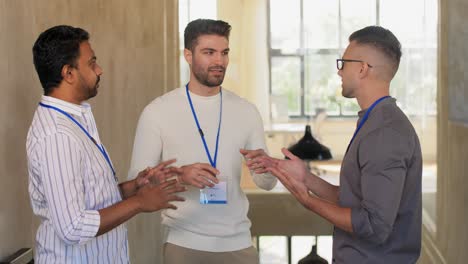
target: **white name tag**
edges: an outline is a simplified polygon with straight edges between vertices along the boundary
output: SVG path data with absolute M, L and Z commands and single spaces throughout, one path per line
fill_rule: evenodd
M 203 204 L 227 204 L 227 182 L 225 181 L 221 181 L 213 187 L 209 188 L 207 187 L 203 189 L 200 189 L 200 203 Z

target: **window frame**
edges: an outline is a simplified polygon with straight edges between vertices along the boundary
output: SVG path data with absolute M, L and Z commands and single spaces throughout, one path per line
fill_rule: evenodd
M 299 48 L 293 52 L 291 51 L 284 52 L 280 49 L 276 49 L 272 48 L 271 7 L 270 0 L 267 0 L 267 35 L 269 84 L 268 91 L 270 96 L 273 96 L 272 73 L 272 60 L 276 57 L 294 57 L 299 58 L 300 64 L 300 89 L 299 93 L 300 97 L 299 102 L 299 114 L 288 114 L 288 118 L 292 120 L 303 120 L 315 117 L 313 111 L 306 112 L 306 71 L 305 73 L 307 56 L 311 54 L 336 55 L 337 58 L 341 58 L 342 53 L 344 49 L 342 41 L 343 36 L 342 15 L 342 0 L 338 0 L 338 27 L 337 31 L 338 35 L 338 48 L 327 48 L 315 49 L 305 48 L 304 11 L 304 0 L 299 0 L 300 17 L 299 20 Z M 338 114 L 328 114 L 329 117 L 334 118 L 353 118 L 357 116 L 357 112 L 350 114 L 343 111 L 341 105 L 340 105 Z M 375 19 L 376 25 L 380 25 L 381 21 L 380 20 L 380 0 L 375 0 Z M 423 47 L 409 47 L 402 49 L 403 53 L 411 53 L 423 49 Z M 433 110 L 431 109 L 425 114 L 429 116 L 433 116 L 437 114 L 437 109 Z M 410 116 L 416 116 L 419 114 L 409 113 Z M 269 105 L 271 113 L 272 104 L 270 101 Z M 437 46 L 434 50 L 437 54 Z M 428 47 L 427 49 L 433 49 Z

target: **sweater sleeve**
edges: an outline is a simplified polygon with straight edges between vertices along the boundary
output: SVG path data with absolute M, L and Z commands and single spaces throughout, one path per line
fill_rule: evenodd
M 157 104 L 152 103 L 145 107 L 145 108 L 140 116 L 135 135 L 133 150 L 130 167 L 128 174 L 128 180 L 135 179 L 139 172 L 147 167 L 156 165 L 161 161 L 162 147 L 162 143 L 158 121 L 158 113 Z
M 263 125 L 263 121 L 260 114 L 255 106 L 251 105 L 253 113 L 251 115 L 252 119 L 250 124 L 251 128 L 246 147 L 246 149 L 252 150 L 259 149 L 264 149 L 268 153 L 265 142 L 265 135 Z M 271 190 L 276 186 L 277 182 L 277 178 L 269 173 L 257 174 L 250 170 L 253 180 L 258 187 L 265 190 Z

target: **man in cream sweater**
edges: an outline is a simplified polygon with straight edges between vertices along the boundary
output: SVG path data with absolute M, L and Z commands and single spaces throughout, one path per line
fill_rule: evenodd
M 183 203 L 176 203 L 178 210 L 165 210 L 162 215 L 162 222 L 169 230 L 165 239 L 164 254 L 165 263 L 259 263 L 258 252 L 252 247 L 250 229 L 251 224 L 247 216 L 249 204 L 240 184 L 242 158 L 250 159 L 264 155 L 265 144 L 262 118 L 255 106 L 245 100 L 221 87 L 229 60 L 229 35 L 231 27 L 227 22 L 203 19 L 190 22 L 187 26 L 184 35 L 185 48 L 184 55 L 191 71 L 189 83 L 184 87 L 176 89 L 154 100 L 145 108 L 140 117 L 137 128 L 129 176 L 142 169 L 173 157 L 177 158 L 177 166 L 181 166 L 177 176 L 179 181 L 188 186 L 188 191 L 182 195 L 187 200 Z M 251 174 L 257 186 L 266 190 L 272 189 L 276 184 L 276 178 L 269 174 Z

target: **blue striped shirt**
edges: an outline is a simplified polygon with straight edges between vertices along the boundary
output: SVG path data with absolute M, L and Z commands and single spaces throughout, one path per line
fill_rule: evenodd
M 100 226 L 100 216 L 98 210 L 108 207 L 122 200 L 118 185 L 111 169 L 105 158 L 93 141 L 71 120 L 63 114 L 55 110 L 39 106 L 36 111 L 28 133 L 26 146 L 27 151 L 29 178 L 29 191 L 33 212 L 41 218 L 41 223 L 36 233 L 35 263 L 129 263 L 127 231 L 125 225 L 121 225 L 105 234 L 95 237 Z M 99 145 L 101 144 L 93 115 L 89 104 L 77 105 L 51 97 L 43 96 L 42 103 L 56 107 L 71 115 L 84 127 Z

